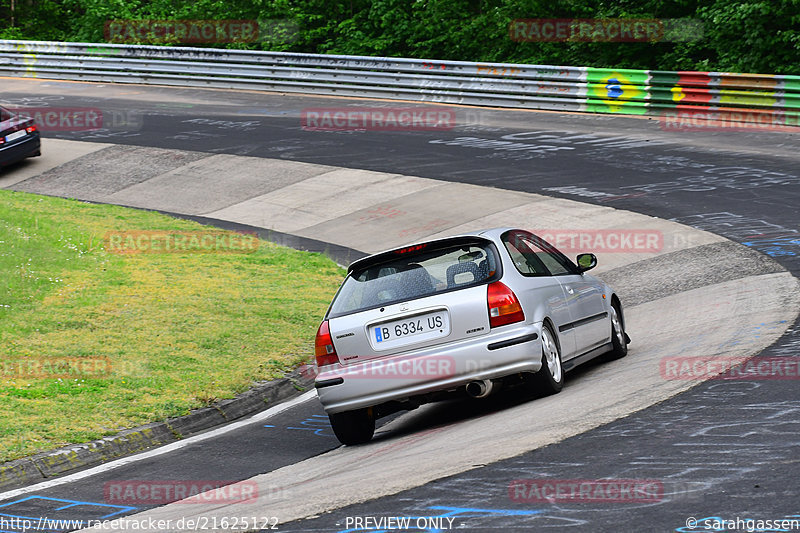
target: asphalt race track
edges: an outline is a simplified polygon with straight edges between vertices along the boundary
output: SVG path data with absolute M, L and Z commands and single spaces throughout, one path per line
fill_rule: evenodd
M 692 268 L 705 268 L 709 279 L 720 280 L 733 297 L 747 284 L 728 272 L 740 268 L 763 253 L 797 277 L 800 272 L 800 133 L 757 131 L 668 131 L 655 119 L 447 107 L 455 113 L 457 126 L 433 131 L 306 131 L 301 126 L 301 112 L 307 108 L 404 107 L 401 103 L 267 94 L 3 79 L 0 104 L 25 107 L 98 108 L 111 120 L 102 131 L 46 131 L 43 137 L 92 143 L 274 159 L 416 177 L 500 189 L 493 198 L 504 198 L 505 190 L 551 196 L 658 217 L 726 237 L 750 249 L 734 253 L 706 246 L 707 257 L 692 256 Z M 570 375 L 561 395 L 534 400 L 519 390 L 496 395 L 483 402 L 457 401 L 429 406 L 385 421 L 374 443 L 362 447 L 388 462 L 397 438 L 432 442 L 427 453 L 478 457 L 474 465 L 375 500 L 365 472 L 362 487 L 329 486 L 329 492 L 347 492 L 340 505 L 276 526 L 279 531 L 386 531 L 386 525 L 364 519 L 410 518 L 410 532 L 461 529 L 472 531 L 702 531 L 704 519 L 743 520 L 773 520 L 800 516 L 800 403 L 796 379 L 708 380 L 661 402 L 586 431 L 568 432 L 557 442 L 486 460 L 499 433 L 481 433 L 481 428 L 516 413 L 538 413 L 525 429 L 534 435 L 540 426 L 556 425 L 565 412 L 586 409 L 591 400 L 578 394 L 588 382 L 611 398 L 620 391 L 596 381 L 614 368 L 593 364 Z M 344 455 L 312 393 L 270 415 L 213 436 L 193 438 L 170 451 L 125 464 L 113 465 L 0 494 L 0 515 L 82 519 L 126 516 L 153 508 L 156 504 L 110 505 L 107 490 L 120 480 L 245 480 L 264 473 L 283 471 L 334 449 L 333 458 Z M 650 481 L 657 488 L 655 497 L 609 501 L 546 501 L 518 495 L 513 480 L 579 481 L 600 479 Z M 758 357 L 800 357 L 799 324 L 779 324 L 766 319 L 742 334 L 755 340 L 790 328 Z M 0 174 L 0 186 L 55 194 L 38 175 L 54 167 L 45 157 L 20 164 Z M 672 278 L 680 280 L 680 264 L 676 273 L 649 279 L 643 291 L 673 293 L 685 316 L 685 354 L 691 356 L 693 336 L 707 334 L 695 330 L 690 300 L 682 300 Z M 752 296 L 742 306 L 785 301 L 788 314 L 797 317 L 797 285 L 785 285 L 787 293 Z M 282 498 L 306 500 L 310 495 L 301 483 L 271 487 Z M 436 235 L 458 225 L 444 217 L 427 219 L 423 232 Z M 322 223 L 300 235 L 343 245 Z M 433 437 L 473 429 L 476 441 L 449 440 L 449 450 Z M 355 249 L 374 251 L 390 245 L 372 235 Z M 256 528 L 271 529 L 270 509 L 258 509 Z M 616 364 L 634 364 L 635 348 L 649 341 L 633 335 L 632 354 Z M 630 280 L 637 274 L 623 265 L 613 275 Z M 392 224 L 391 213 L 381 212 L 374 222 Z M 645 307 L 648 298 L 631 293 L 628 298 Z M 406 467 L 411 472 L 420 466 L 409 456 Z M 458 449 L 458 442 L 467 442 L 474 448 Z M 95 149 L 81 143 L 82 154 Z M 381 192 L 390 203 L 392 189 Z M 764 526 L 755 531 L 780 531 Z M 121 166 L 126 152 L 119 148 Z

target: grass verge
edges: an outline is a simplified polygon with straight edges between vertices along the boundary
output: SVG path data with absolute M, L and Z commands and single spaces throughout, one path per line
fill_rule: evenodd
M 121 429 L 184 414 L 247 389 L 254 381 L 273 379 L 310 358 L 316 327 L 345 272 L 323 255 L 301 252 L 262 241 L 253 253 L 153 253 L 117 254 L 108 249 L 107 233 L 144 231 L 220 232 L 193 222 L 178 220 L 157 213 L 0 190 L 0 463 L 71 443 L 81 443 L 116 433 Z

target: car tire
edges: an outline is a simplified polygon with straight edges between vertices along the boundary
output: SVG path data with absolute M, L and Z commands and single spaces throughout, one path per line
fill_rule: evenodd
M 563 387 L 564 377 L 564 372 L 562 364 L 560 350 L 551 326 L 544 324 L 541 334 L 542 360 L 542 367 L 534 376 L 533 380 L 534 390 L 544 395 L 548 395 L 557 393 L 561 391 Z
M 370 441 L 374 435 L 375 425 L 375 420 L 371 408 L 365 408 L 352 411 L 347 411 L 333 414 L 329 414 L 329 419 L 334 432 L 337 438 L 342 444 L 349 445 L 361 444 Z
M 628 338 L 624 326 L 624 320 L 621 308 L 618 302 L 613 302 L 610 310 L 611 318 L 611 334 L 612 350 L 603 355 L 604 361 L 613 361 L 625 357 L 628 352 Z

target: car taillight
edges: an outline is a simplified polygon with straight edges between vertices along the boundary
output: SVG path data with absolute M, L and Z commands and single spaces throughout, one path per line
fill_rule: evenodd
M 339 362 L 332 340 L 329 329 L 329 325 L 327 319 L 321 323 L 321 324 L 316 335 L 315 346 L 315 355 L 318 368 L 319 367 L 334 364 Z
M 516 296 L 511 289 L 501 282 L 497 281 L 488 285 L 488 293 L 487 295 L 490 323 L 491 328 L 522 321 L 525 319 L 524 313 L 520 304 Z
M 27 133 L 32 133 L 36 131 L 37 131 L 37 127 L 35 125 L 31 125 L 26 128 Z

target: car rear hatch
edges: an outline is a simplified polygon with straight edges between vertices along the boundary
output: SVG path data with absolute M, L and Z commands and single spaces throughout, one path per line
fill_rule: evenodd
M 458 237 L 394 250 L 360 260 L 351 265 L 347 276 L 331 305 L 327 319 L 331 341 L 340 362 L 348 365 L 396 354 L 418 350 L 487 334 L 490 329 L 487 301 L 487 285 L 501 276 L 499 256 L 493 242 L 480 237 Z

